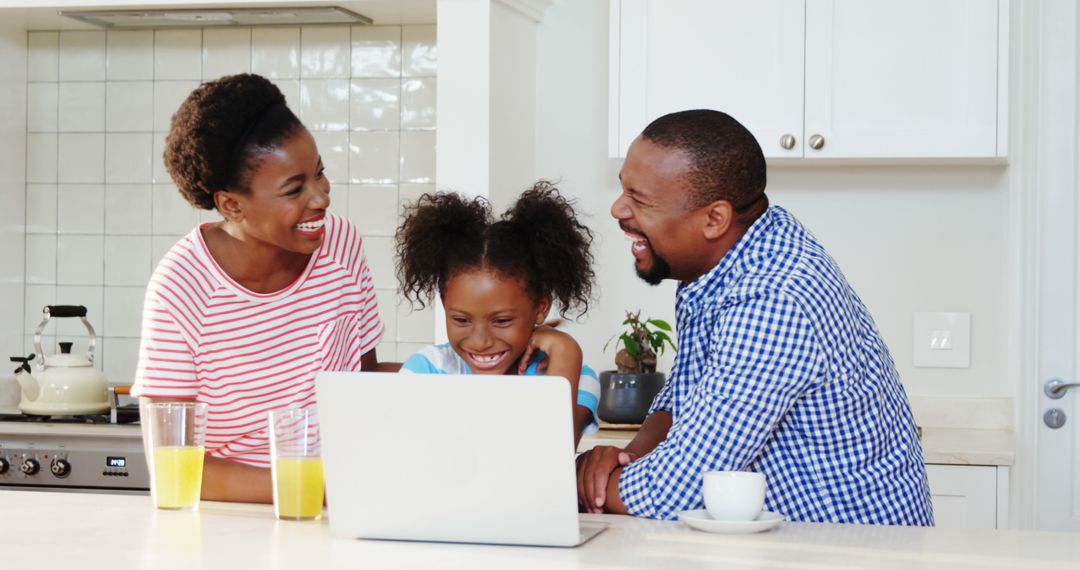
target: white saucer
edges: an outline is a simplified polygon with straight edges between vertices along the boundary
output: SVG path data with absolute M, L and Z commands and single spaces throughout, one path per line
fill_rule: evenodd
M 755 520 L 747 521 L 724 521 L 712 519 L 705 508 L 680 512 L 679 519 L 691 527 L 701 531 L 725 534 L 740 534 L 761 532 L 773 528 L 786 519 L 784 515 L 765 510 Z

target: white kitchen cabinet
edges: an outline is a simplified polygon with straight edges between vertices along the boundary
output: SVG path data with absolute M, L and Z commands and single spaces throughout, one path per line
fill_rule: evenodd
M 1000 466 L 954 465 L 931 464 L 926 466 L 937 527 L 944 528 L 991 529 L 1007 527 L 1008 502 L 1008 467 Z
M 837 159 L 924 159 L 993 158 L 1006 156 L 1007 0 L 754 0 L 610 0 L 609 155 L 623 156 L 629 144 L 652 119 L 675 110 L 709 108 L 726 111 L 752 130 L 768 158 Z

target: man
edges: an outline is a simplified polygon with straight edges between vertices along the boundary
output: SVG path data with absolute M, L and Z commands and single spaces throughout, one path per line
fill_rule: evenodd
M 603 511 L 666 519 L 702 506 L 702 473 L 713 470 L 750 470 L 763 473 L 767 479 L 766 508 L 786 515 L 790 520 L 853 523 L 933 525 L 933 517 L 920 443 L 896 367 L 868 312 L 825 249 L 789 212 L 770 204 L 765 194 L 766 168 L 761 149 L 747 129 L 725 113 L 701 110 L 670 114 L 653 121 L 630 146 L 620 175 L 623 191 L 610 210 L 632 242 L 637 275 L 652 285 L 671 278 L 680 282 L 676 300 L 678 348 L 670 379 L 658 395 L 639 433 L 625 449 L 602 446 L 578 457 L 579 501 L 591 512 Z

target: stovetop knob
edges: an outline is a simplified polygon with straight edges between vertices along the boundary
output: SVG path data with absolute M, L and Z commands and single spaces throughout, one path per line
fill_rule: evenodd
M 1 457 L 0 458 L 0 474 L 3 474 L 7 472 L 10 466 L 9 462 L 5 459 Z
M 71 473 L 71 467 L 70 463 L 63 459 L 58 459 L 51 462 L 50 470 L 53 475 L 58 478 L 65 478 Z
M 20 471 L 26 475 L 34 475 L 38 473 L 40 469 L 40 463 L 36 459 L 30 458 L 26 458 L 20 467 Z

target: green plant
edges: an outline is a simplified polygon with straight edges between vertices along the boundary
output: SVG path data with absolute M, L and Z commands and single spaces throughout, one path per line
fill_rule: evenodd
M 621 323 L 628 327 L 627 331 L 611 338 L 604 346 L 605 352 L 611 343 L 617 339 L 621 342 L 622 348 L 615 354 L 615 363 L 619 373 L 644 373 L 655 372 L 656 368 L 657 354 L 663 354 L 666 345 L 675 350 L 676 346 L 667 333 L 672 332 L 672 328 L 667 322 L 657 319 L 649 319 L 641 320 L 639 310 L 635 312 L 627 311 L 627 318 Z

